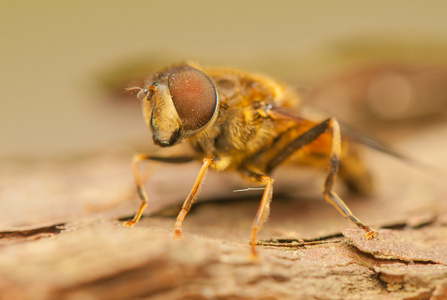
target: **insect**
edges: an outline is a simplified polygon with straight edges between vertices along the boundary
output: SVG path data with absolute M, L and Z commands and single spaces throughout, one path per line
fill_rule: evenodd
M 351 190 L 361 193 L 369 193 L 371 189 L 371 176 L 359 157 L 348 136 L 342 135 L 339 124 L 335 118 L 313 120 L 301 114 L 299 97 L 292 89 L 270 78 L 233 69 L 203 69 L 196 64 L 186 63 L 168 67 L 156 73 L 146 81 L 143 87 L 129 88 L 138 92 L 137 96 L 142 102 L 143 114 L 148 127 L 152 130 L 154 143 L 162 147 L 169 147 L 182 142 L 189 143 L 195 154 L 191 156 L 163 157 L 137 153 L 132 161 L 137 190 L 141 204 L 133 220 L 127 221 L 125 225 L 131 227 L 138 222 L 148 204 L 148 200 L 138 169 L 139 161 L 148 160 L 170 163 L 184 163 L 197 160 L 202 162 L 202 166 L 190 193 L 186 199 L 175 223 L 174 236 L 179 238 L 182 234 L 182 224 L 197 196 L 204 176 L 208 169 L 219 171 L 236 171 L 244 178 L 261 184 L 265 187 L 262 198 L 251 228 L 251 253 L 256 257 L 256 241 L 259 230 L 268 217 L 272 198 L 274 180 L 271 176 L 272 172 L 283 163 L 293 164 L 299 166 L 305 165 L 328 170 L 322 191 L 325 199 L 331 204 L 346 218 L 365 231 L 368 239 L 374 238 L 377 234 L 375 230 L 361 222 L 350 210 L 340 197 L 332 189 L 338 174 Z

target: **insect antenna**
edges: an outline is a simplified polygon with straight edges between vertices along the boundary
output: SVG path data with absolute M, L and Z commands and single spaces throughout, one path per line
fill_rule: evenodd
M 135 91 L 139 91 L 142 89 L 143 83 L 141 81 L 135 80 L 131 80 L 133 81 L 128 82 L 124 87 L 123 93 L 129 92 L 131 93 Z
M 142 88 L 141 87 L 131 86 L 133 87 L 128 87 L 124 88 L 124 89 L 123 93 L 128 92 L 132 93 L 134 92 L 138 92 L 142 90 Z

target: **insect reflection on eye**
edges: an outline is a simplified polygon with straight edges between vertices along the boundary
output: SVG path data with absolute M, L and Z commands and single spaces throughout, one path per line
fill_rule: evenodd
M 142 160 L 150 160 L 168 163 L 184 163 L 192 161 L 202 161 L 202 167 L 191 191 L 185 201 L 175 224 L 175 237 L 181 237 L 182 224 L 197 196 L 203 178 L 208 169 L 216 171 L 235 171 L 245 178 L 261 184 L 265 187 L 261 202 L 253 222 L 251 236 L 252 254 L 256 257 L 255 245 L 258 232 L 267 218 L 272 197 L 274 180 L 270 175 L 274 169 L 285 163 L 299 166 L 308 165 L 328 171 L 322 190 L 324 198 L 337 209 L 340 213 L 366 232 L 366 238 L 374 238 L 378 233 L 360 221 L 332 189 L 337 173 L 350 189 L 358 193 L 369 194 L 372 189 L 371 177 L 347 135 L 342 135 L 339 124 L 335 118 L 316 120 L 307 118 L 300 111 L 299 98 L 291 89 L 269 78 L 237 70 L 221 69 L 204 69 L 192 64 L 179 64 L 162 70 L 152 76 L 145 87 L 129 89 L 138 91 L 137 97 L 143 101 L 143 111 L 147 125 L 152 130 L 154 142 L 159 146 L 168 147 L 181 142 L 188 143 L 194 151 L 194 156 L 163 157 L 144 154 L 135 154 L 133 165 L 137 189 L 141 204 L 133 220 L 127 221 L 125 225 L 131 227 L 138 222 L 147 206 L 148 198 L 142 184 L 137 164 Z

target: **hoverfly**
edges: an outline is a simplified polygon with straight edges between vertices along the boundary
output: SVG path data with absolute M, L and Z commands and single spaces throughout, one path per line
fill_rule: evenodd
M 235 171 L 245 178 L 261 184 L 265 187 L 261 201 L 252 225 L 251 240 L 252 254 L 256 257 L 255 246 L 258 232 L 268 216 L 273 189 L 274 180 L 269 174 L 284 162 L 298 165 L 308 165 L 323 169 L 329 168 L 322 190 L 325 199 L 331 204 L 346 218 L 365 231 L 368 239 L 374 238 L 377 234 L 375 230 L 361 222 L 350 210 L 343 201 L 332 189 L 338 174 L 351 190 L 366 194 L 371 191 L 371 176 L 348 137 L 341 133 L 339 124 L 335 118 L 329 118 L 322 120 L 312 120 L 300 114 L 300 103 L 298 95 L 290 88 L 270 78 L 232 69 L 204 69 L 194 64 L 186 63 L 165 68 L 147 79 L 143 87 L 129 88 L 138 92 L 137 96 L 142 102 L 143 114 L 148 127 L 152 130 L 154 143 L 162 147 L 169 147 L 182 142 L 189 143 L 196 155 L 191 156 L 163 157 L 137 153 L 132 161 L 137 190 L 141 204 L 133 220 L 127 221 L 125 225 L 131 227 L 138 222 L 148 204 L 148 199 L 138 169 L 139 161 L 148 160 L 170 163 L 184 163 L 197 160 L 202 162 L 202 166 L 190 193 L 186 199 L 175 223 L 174 237 L 182 236 L 182 224 L 197 196 L 204 176 L 208 169 L 219 171 Z

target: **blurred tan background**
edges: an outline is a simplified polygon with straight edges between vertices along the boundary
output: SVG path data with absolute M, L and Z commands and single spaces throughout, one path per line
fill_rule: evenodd
M 447 214 L 447 154 L 447 1 L 263 1 L 116 1 L 0 1 L 0 294 L 6 299 L 150 299 L 258 299 L 264 297 L 287 299 L 353 299 L 357 297 L 388 299 L 419 299 L 446 295 L 446 257 L 435 253 L 445 253 Z M 354 226 L 323 200 L 321 193 L 324 175 L 302 170 L 297 175 L 282 167 L 284 174 L 275 174 L 275 190 L 270 219 L 259 234 L 259 240 L 278 240 L 277 246 L 259 247 L 260 265 L 248 262 L 250 229 L 261 195 L 255 192 L 235 193 L 231 191 L 245 187 L 233 173 L 221 174 L 209 172 L 197 205 L 187 216 L 184 225 L 185 240 L 172 240 L 175 216 L 194 182 L 200 167 L 199 163 L 182 165 L 140 164 L 141 172 L 149 176 L 145 188 L 150 198 L 146 215 L 134 229 L 124 228 L 118 220 L 132 218 L 139 204 L 130 160 L 135 151 L 154 151 L 151 135 L 143 120 L 139 102 L 134 95 L 123 94 L 123 88 L 129 81 L 141 79 L 164 65 L 190 59 L 201 64 L 240 68 L 267 74 L 289 83 L 301 92 L 304 101 L 386 142 L 405 154 L 430 166 L 421 168 L 375 151 L 363 151 L 365 160 L 375 177 L 377 192 L 370 199 L 349 193 L 341 184 L 334 188 L 362 221 L 376 229 L 391 228 L 396 230 L 383 232 L 369 244 L 387 254 L 375 260 L 368 250 L 346 243 L 340 231 Z M 292 242 L 286 249 L 280 240 Z M 386 244 L 380 244 L 393 234 Z M 338 237 L 332 242 L 325 239 Z
M 447 32 L 447 2 L 374 1 L 369 3 L 354 1 L 321 2 L 307 1 L 74 1 L 3 1 L 0 5 L 0 138 L 0 157 L 4 159 L 60 158 L 112 149 L 120 149 L 144 138 L 151 145 L 150 137 L 138 109 L 111 101 L 107 91 L 112 75 L 129 65 L 153 68 L 184 60 L 194 60 L 203 64 L 230 66 L 268 73 L 294 84 L 307 83 L 360 60 L 374 61 L 388 56 L 394 59 L 416 59 L 442 65 L 447 61 L 443 55 Z M 122 73 L 119 80 L 126 81 Z

